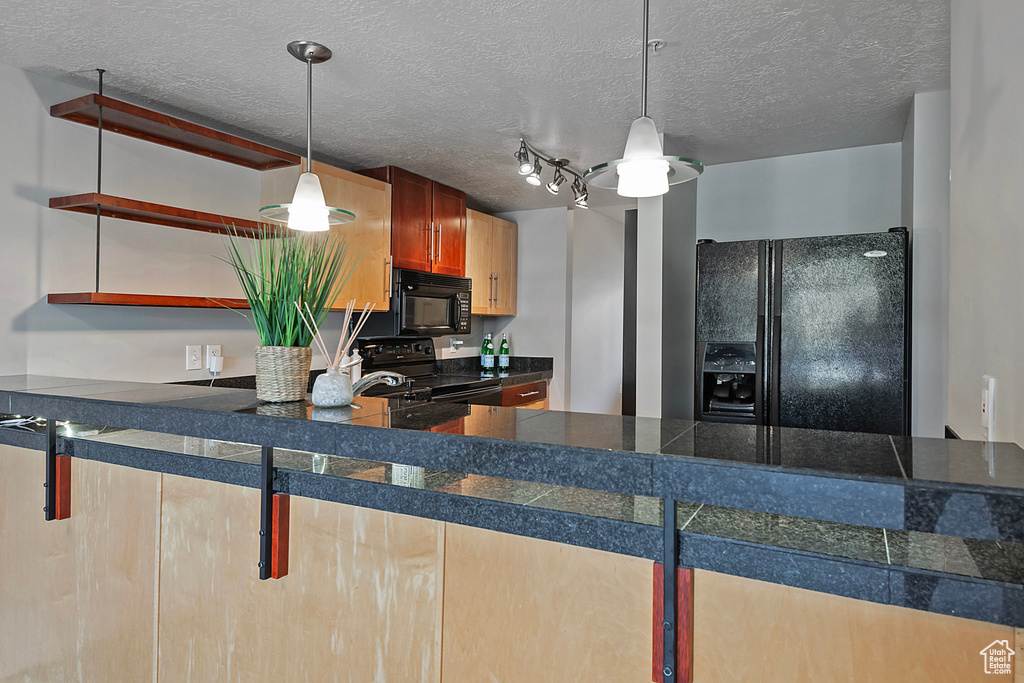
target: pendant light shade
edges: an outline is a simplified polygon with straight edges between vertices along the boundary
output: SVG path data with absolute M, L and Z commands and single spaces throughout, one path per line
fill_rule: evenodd
M 616 190 L 620 196 L 635 198 L 659 196 L 669 192 L 669 186 L 694 179 L 702 173 L 704 166 L 697 160 L 681 157 L 664 155 L 662 143 L 653 120 L 647 116 L 647 65 L 649 45 L 648 36 L 648 0 L 644 0 L 642 108 L 640 117 L 634 120 L 631 126 L 622 158 L 594 166 L 583 175 L 589 186 Z
M 311 172 L 312 76 L 312 64 L 327 61 L 332 55 L 331 51 L 323 45 L 309 41 L 294 41 L 288 45 L 289 53 L 307 64 L 307 143 L 306 170 L 300 175 L 292 201 L 287 204 L 274 204 L 260 208 L 260 214 L 263 219 L 286 225 L 290 229 L 306 232 L 329 232 L 330 226 L 348 223 L 355 219 L 355 214 L 349 211 L 327 205 L 318 176 Z
M 648 117 L 640 117 L 632 123 L 628 137 L 622 162 L 616 167 L 618 195 L 628 197 L 645 197 L 662 195 L 669 191 L 668 174 L 670 168 L 669 163 L 662 158 L 662 145 L 653 120 Z

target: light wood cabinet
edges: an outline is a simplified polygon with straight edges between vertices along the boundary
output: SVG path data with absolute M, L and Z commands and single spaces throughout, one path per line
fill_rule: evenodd
M 472 314 L 515 316 L 517 301 L 517 254 L 518 244 L 517 224 L 473 210 L 467 210 L 466 274 L 473 282 Z
M 387 311 L 390 304 L 392 186 L 385 182 L 323 164 L 314 162 L 313 171 L 319 176 L 326 200 L 329 205 L 352 211 L 356 216 L 355 220 L 346 224 L 332 227 L 332 231 L 345 238 L 354 258 L 362 256 L 352 275 L 340 290 L 333 309 L 344 309 L 348 300 L 355 299 L 357 311 L 369 303 L 374 303 L 376 311 Z M 294 167 L 263 172 L 262 177 L 262 205 L 290 202 L 300 173 L 299 168 Z

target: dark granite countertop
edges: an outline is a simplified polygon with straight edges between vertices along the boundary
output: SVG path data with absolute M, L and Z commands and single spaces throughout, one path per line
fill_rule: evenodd
M 553 378 L 553 358 L 513 356 L 510 360 L 509 372 L 500 374 L 501 385 L 516 385 Z M 442 375 L 470 376 L 482 373 L 478 356 L 437 360 L 435 373 Z M 213 384 L 218 388 L 255 389 L 255 375 L 232 377 L 218 377 Z M 189 386 L 210 386 L 210 380 L 190 380 L 174 384 Z M 310 370 L 310 381 L 307 391 L 311 391 L 316 377 L 323 374 L 324 370 Z M 429 390 L 420 389 L 415 392 L 416 397 L 423 400 L 430 399 Z
M 260 404 L 250 390 L 21 376 L 0 378 L 0 412 L 70 419 L 59 447 L 77 457 L 248 486 L 258 486 L 260 444 L 275 445 L 276 488 L 282 492 L 398 512 L 655 559 L 660 556 L 661 495 L 676 497 L 681 564 L 868 600 L 1024 627 L 1024 451 L 1015 445 L 759 427 L 441 403 L 403 404 L 395 400 L 360 397 L 350 408 L 323 410 L 304 403 Z M 0 429 L 0 443 L 43 449 L 39 424 Z
M 697 503 L 901 531 L 938 531 L 957 536 L 1016 542 L 1024 541 L 1024 450 L 1015 445 L 659 419 L 438 403 L 405 404 L 394 399 L 359 397 L 351 407 L 324 410 L 305 403 L 261 404 L 249 390 L 30 376 L 0 377 L 0 411 L 213 439 L 257 443 L 367 460 L 387 460 L 394 463 L 625 494 L 675 498 Z

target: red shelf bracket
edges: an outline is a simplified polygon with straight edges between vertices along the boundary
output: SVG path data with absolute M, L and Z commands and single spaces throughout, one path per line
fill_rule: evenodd
M 694 615 L 693 608 L 694 569 L 677 567 L 676 578 L 676 616 L 677 626 L 673 629 L 666 629 L 664 615 L 664 571 L 662 563 L 654 563 L 653 582 L 653 626 L 652 679 L 653 683 L 661 683 L 666 679 L 663 670 L 665 665 L 664 650 L 664 643 L 671 630 L 675 630 L 676 660 L 677 664 L 674 681 L 678 683 L 693 683 L 693 619 Z
M 261 580 L 282 578 L 288 574 L 288 555 L 290 512 L 290 496 L 274 492 L 274 478 L 276 469 L 273 463 L 273 447 L 263 446 L 261 456 L 261 512 L 259 576 Z
M 57 425 L 56 420 L 48 419 L 46 423 L 46 436 L 47 440 L 46 459 L 46 479 L 44 483 L 45 493 L 44 520 L 48 521 L 63 520 L 71 517 L 71 456 L 58 454 L 56 442 L 57 434 Z

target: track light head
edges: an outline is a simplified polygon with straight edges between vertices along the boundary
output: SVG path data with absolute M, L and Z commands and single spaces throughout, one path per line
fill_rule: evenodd
M 574 193 L 574 202 L 576 207 L 585 209 L 588 208 L 588 191 L 585 183 L 582 183 L 580 179 L 576 178 L 572 185 L 572 189 Z
M 520 175 L 528 175 L 533 169 L 533 165 L 530 161 L 529 156 L 529 152 L 524 141 L 521 140 L 521 148 L 515 153 L 515 157 L 519 163 L 519 169 L 518 171 Z
M 530 184 L 536 186 L 540 186 L 542 183 L 540 176 L 543 168 L 538 157 L 535 157 L 534 163 L 530 172 L 526 177 L 526 181 Z
M 556 167 L 555 173 L 552 181 L 546 185 L 546 189 L 553 195 L 557 195 L 559 191 L 559 186 L 565 182 L 565 178 L 560 168 Z

